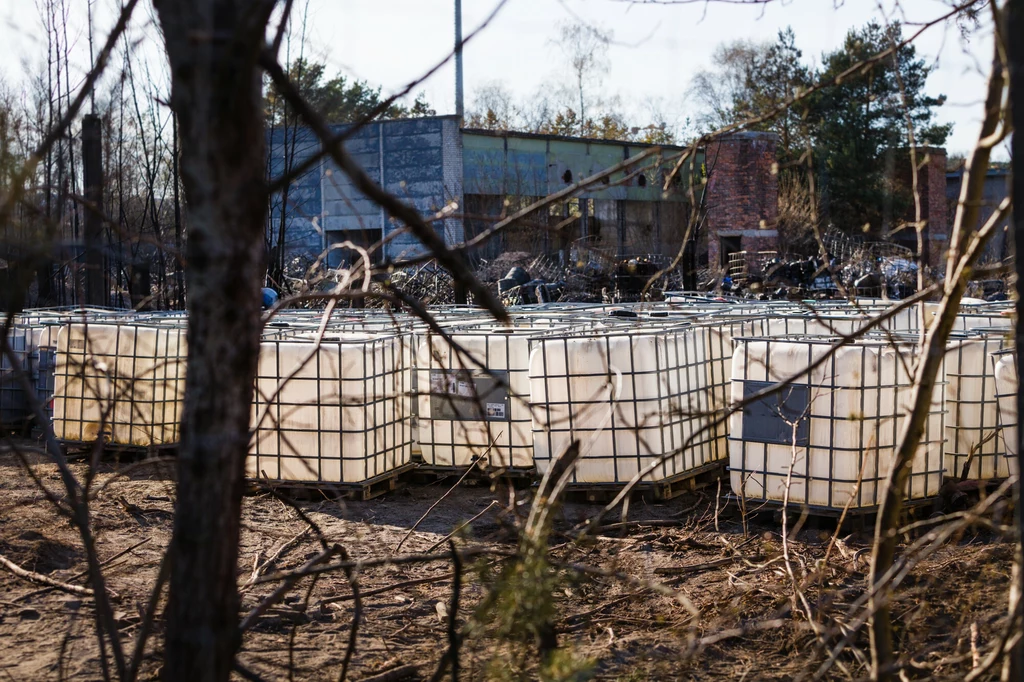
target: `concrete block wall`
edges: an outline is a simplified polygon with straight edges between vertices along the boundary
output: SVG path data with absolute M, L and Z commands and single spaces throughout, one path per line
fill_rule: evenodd
M 450 244 L 463 240 L 462 218 L 458 217 L 462 204 L 462 144 L 457 119 L 452 115 L 370 123 L 355 131 L 344 143 L 347 151 L 372 180 L 417 209 L 426 217 L 435 215 L 451 203 L 454 216 L 435 221 L 434 227 Z M 368 245 L 389 235 L 400 227 L 351 183 L 330 158 L 326 157 L 322 162 L 296 180 L 290 189 L 286 215 L 288 222 L 287 249 L 315 257 L 328 247 L 345 239 Z M 423 247 L 413 235 L 404 232 L 388 242 L 381 257 L 396 259 L 421 253 Z M 284 170 L 284 131 L 268 132 L 268 163 L 271 178 L 279 176 Z M 295 164 L 320 150 L 320 144 L 311 132 L 302 129 L 296 149 Z M 341 256 L 337 252 L 328 258 L 328 264 L 336 264 Z M 334 125 L 331 130 L 336 133 L 346 130 L 348 125 Z M 276 211 L 279 219 L 282 203 L 278 200 Z
M 323 234 L 321 222 L 321 164 L 317 164 L 297 177 L 290 183 L 285 204 L 284 193 L 280 192 L 271 198 L 267 229 L 273 247 L 277 247 L 277 238 L 280 232 L 280 223 L 283 210 L 286 223 L 284 246 L 287 262 L 298 258 L 300 270 L 319 255 L 323 248 Z M 292 129 L 277 128 L 268 132 L 268 172 L 271 183 L 292 168 L 296 167 L 320 150 L 319 141 L 313 133 L 306 128 Z
M 346 148 L 372 179 L 388 191 L 414 207 L 425 217 L 435 215 L 451 202 L 461 205 L 461 173 L 452 170 L 461 168 L 461 151 L 457 120 L 453 117 L 431 117 L 427 118 L 376 122 L 365 126 L 346 141 Z M 347 177 L 328 160 L 323 179 L 323 221 L 328 240 L 354 234 L 366 234 L 369 241 L 388 236 L 401 227 L 354 187 Z M 422 244 L 407 231 L 388 242 L 383 255 L 392 260 L 422 253 Z M 462 241 L 461 219 L 448 218 L 434 222 L 434 227 L 452 241 Z

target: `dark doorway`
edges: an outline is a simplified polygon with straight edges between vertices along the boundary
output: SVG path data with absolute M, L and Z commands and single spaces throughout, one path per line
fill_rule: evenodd
M 331 231 L 327 233 L 327 239 L 329 251 L 327 259 L 330 268 L 349 268 L 357 263 L 361 255 L 357 249 L 338 245 L 348 242 L 355 246 L 367 249 L 378 243 L 381 239 L 381 229 L 365 229 L 365 230 Z M 375 253 L 371 253 L 370 257 L 373 262 L 379 261 L 383 255 L 379 248 Z
M 719 236 L 720 244 L 720 264 L 723 268 L 727 268 L 729 263 L 729 258 L 731 254 L 742 251 L 742 236 Z

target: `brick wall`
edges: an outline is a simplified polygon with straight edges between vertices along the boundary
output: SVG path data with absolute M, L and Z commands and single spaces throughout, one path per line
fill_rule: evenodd
M 777 250 L 778 182 L 774 169 L 778 137 L 775 133 L 752 132 L 740 132 L 729 135 L 709 144 L 705 150 L 708 175 L 707 217 L 708 261 L 713 268 L 720 264 L 720 243 L 722 237 L 739 238 L 742 249 L 750 251 Z
M 920 196 L 921 218 L 924 223 L 924 263 L 932 268 L 944 266 L 949 234 L 949 206 L 947 198 L 946 159 L 946 150 L 938 147 L 919 147 L 915 150 L 918 169 L 918 191 Z M 896 181 L 911 199 L 906 215 L 902 216 L 902 221 L 911 222 L 916 221 L 916 211 L 912 196 L 913 180 L 909 149 L 896 150 Z M 911 226 L 897 233 L 895 241 L 916 250 L 916 237 Z
M 928 159 L 925 169 L 927 177 L 927 196 L 922 196 L 922 205 L 927 207 L 927 217 L 926 232 L 928 236 L 928 257 L 926 262 L 933 267 L 943 264 L 948 246 L 949 224 L 948 204 L 945 196 L 946 186 L 946 150 L 941 148 L 928 148 Z

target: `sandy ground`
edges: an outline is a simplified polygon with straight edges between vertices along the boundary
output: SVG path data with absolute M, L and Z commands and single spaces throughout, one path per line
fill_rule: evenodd
M 746 534 L 736 509 L 718 502 L 714 488 L 658 504 L 633 501 L 628 524 L 583 542 L 573 541 L 572 528 L 598 511 L 598 506 L 568 502 L 558 511 L 550 540 L 552 560 L 565 568 L 547 573 L 539 608 L 550 609 L 554 627 L 546 642 L 557 640 L 564 670 L 582 668 L 590 678 L 627 680 L 666 679 L 794 679 L 813 672 L 824 659 L 814 651 L 821 640 L 834 645 L 841 635 L 830 630 L 860 594 L 866 575 L 866 534 L 854 534 L 829 549 L 830 527 L 806 528 L 787 547 L 797 584 L 816 620 L 810 625 L 784 565 L 781 527 L 769 515 L 748 519 Z M 909 573 L 893 610 L 901 651 L 910 652 L 908 678 L 960 680 L 996 638 L 1004 622 L 1012 546 L 977 526 L 948 541 Z M 101 489 L 91 507 L 101 561 L 132 549 L 105 565 L 121 637 L 129 653 L 171 530 L 174 491 L 172 464 L 133 465 L 124 476 L 125 464 L 104 463 L 92 486 Z M 450 561 L 368 568 L 357 576 L 363 609 L 347 677 L 354 681 L 402 666 L 419 665 L 418 672 L 406 679 L 430 679 L 448 643 L 447 614 L 452 592 Z M 45 587 L 0 570 L 0 679 L 101 679 L 92 600 Z M 245 635 L 239 662 L 264 679 L 338 679 L 350 636 L 354 605 L 347 576 L 338 571 L 301 581 L 284 602 L 268 610 Z M 26 569 L 82 586 L 85 564 L 78 533 L 55 512 L 21 464 L 10 452 L 0 453 L 0 553 Z M 536 642 L 508 643 L 538 606 L 524 594 L 504 601 L 480 616 L 480 604 L 507 559 L 486 555 L 465 569 L 457 622 L 486 622 L 461 647 L 462 679 L 538 678 Z M 411 527 L 453 483 L 451 479 L 362 502 L 310 499 L 297 504 L 329 542 L 341 544 L 352 558 L 392 555 Z M 463 485 L 440 503 L 402 545 L 401 554 L 428 551 L 464 521 L 498 503 L 457 536 L 457 545 L 505 554 L 516 550 L 515 509 L 525 517 L 531 492 L 501 485 Z M 263 574 L 299 567 L 320 551 L 320 544 L 294 509 L 267 493 L 246 497 L 238 583 L 245 586 L 255 567 L 299 536 Z M 866 669 L 850 649 L 826 675 L 830 679 L 862 678 Z M 140 678 L 159 677 L 162 621 L 158 618 Z M 32 471 L 60 498 L 61 483 L 54 466 L 37 462 Z M 256 606 L 276 582 L 243 588 L 243 614 Z M 656 592 L 646 580 L 682 593 L 701 613 L 695 620 L 676 596 Z M 852 638 L 857 651 L 868 651 L 865 634 Z M 86 465 L 74 464 L 77 476 L 85 477 Z

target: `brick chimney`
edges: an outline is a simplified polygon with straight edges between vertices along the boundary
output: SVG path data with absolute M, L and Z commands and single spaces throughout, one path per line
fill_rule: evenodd
M 932 268 L 944 266 L 949 234 L 949 205 L 947 195 L 946 150 L 939 147 L 921 146 L 916 148 L 916 161 L 918 168 L 918 191 L 920 196 L 921 218 L 925 225 L 923 233 L 923 262 Z M 883 222 L 884 231 L 892 230 L 901 223 L 913 223 L 916 219 L 916 211 L 913 199 L 913 175 L 909 148 L 900 148 L 890 153 L 895 172 L 894 185 L 910 199 L 904 214 L 894 221 L 890 217 Z M 912 224 L 889 236 L 892 241 L 917 252 L 917 237 Z
M 708 144 L 705 151 L 708 180 L 707 211 L 708 261 L 712 268 L 722 265 L 728 253 L 739 251 L 763 251 L 778 250 L 778 235 L 776 227 L 778 214 L 778 177 L 775 168 L 778 137 L 776 133 L 744 131 L 730 134 Z
M 918 163 L 924 165 L 919 172 L 919 187 L 921 192 L 922 218 L 926 221 L 924 242 L 925 250 L 925 264 L 933 267 L 945 265 L 945 256 L 948 249 L 949 229 L 949 211 L 946 196 L 946 169 L 947 157 L 945 148 L 933 147 L 922 147 L 917 150 Z

